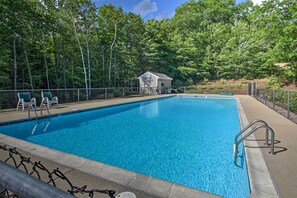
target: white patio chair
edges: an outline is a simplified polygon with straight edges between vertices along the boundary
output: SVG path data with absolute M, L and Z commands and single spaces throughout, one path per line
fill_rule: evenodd
M 19 106 L 23 107 L 22 108 L 22 111 L 24 111 L 24 109 L 27 105 L 29 108 L 29 105 L 34 105 L 32 106 L 36 107 L 36 98 L 32 97 L 34 98 L 31 98 L 30 93 L 31 92 L 19 92 L 17 93 L 18 97 L 18 101 L 16 110 L 18 110 Z
M 41 92 L 43 104 L 47 105 L 48 109 L 49 109 L 52 104 L 57 104 L 57 108 L 58 106 L 58 97 L 56 96 L 52 97 L 52 95 L 50 91 L 43 91 Z

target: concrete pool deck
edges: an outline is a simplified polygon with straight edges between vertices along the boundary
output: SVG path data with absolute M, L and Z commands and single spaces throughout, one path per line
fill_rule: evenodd
M 296 156 L 297 148 L 297 125 L 275 112 L 253 98 L 246 96 L 241 96 L 240 94 L 239 98 L 247 117 L 250 122 L 256 119 L 262 119 L 268 122 L 268 123 L 275 131 L 277 140 L 280 141 L 276 146 L 276 150 L 277 154 L 273 156 L 268 153 L 268 149 L 262 149 L 262 153 L 267 163 L 268 168 L 279 191 L 280 197 L 294 197 L 297 192 L 297 177 L 296 170 L 297 154 Z M 62 108 L 55 109 L 55 106 L 50 110 L 52 114 L 61 113 L 69 111 L 77 111 L 85 109 L 93 108 L 123 103 L 143 100 L 163 97 L 167 97 L 168 95 L 141 97 L 132 98 L 116 99 L 104 100 L 97 102 L 66 104 L 62 104 Z M 154 197 L 153 194 L 145 194 L 120 185 L 102 180 L 104 188 L 117 190 L 117 192 L 121 192 L 125 190 L 132 191 L 140 197 Z M 9 111 L 0 113 L 0 122 L 27 118 L 28 114 L 26 111 L 22 112 Z M 74 185 L 76 180 L 81 183 L 85 177 L 86 185 L 89 177 L 93 177 L 83 172 L 77 171 L 73 166 L 68 173 L 74 174 L 73 178 L 77 178 L 73 180 Z M 176 193 L 174 194 L 172 186 L 168 191 L 169 194 L 160 197 L 184 197 L 184 195 L 179 194 L 180 196 Z M 264 133 L 258 132 L 256 134 L 257 138 L 264 139 Z M 58 164 L 45 160 L 48 163 L 52 163 L 57 166 L 61 166 L 63 160 Z M 100 179 L 94 177 L 94 180 L 98 180 L 98 184 L 96 188 L 100 188 Z M 205 197 L 216 197 L 209 194 L 205 193 Z M 146 183 L 142 183 L 143 188 L 149 184 Z M 258 141 L 260 145 L 263 145 L 263 141 Z M 1 140 L 0 142 L 5 143 L 5 138 Z M 191 197 L 188 191 L 187 197 Z M 34 113 L 31 112 L 32 118 Z
M 268 148 L 261 148 L 262 153 L 267 165 L 273 180 L 278 190 L 280 197 L 289 198 L 296 197 L 297 193 L 297 171 L 296 167 L 297 161 L 297 124 L 294 123 L 258 101 L 250 96 L 245 96 L 241 95 L 243 96 L 239 96 L 241 104 L 250 123 L 251 122 L 257 119 L 261 119 L 267 122 L 275 132 L 275 138 L 277 142 L 275 145 L 275 149 L 276 155 L 271 155 Z M 265 135 L 264 131 L 259 131 L 255 133 L 257 139 L 263 141 L 258 141 L 259 145 L 263 146 Z M 247 149 L 253 149 L 252 147 Z

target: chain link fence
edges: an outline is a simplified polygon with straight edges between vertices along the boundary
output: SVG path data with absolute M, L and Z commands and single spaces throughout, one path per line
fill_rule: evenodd
M 272 109 L 296 123 L 297 123 L 297 91 L 282 90 L 264 89 L 257 89 L 256 92 L 255 97 L 256 99 Z
M 46 91 L 50 91 L 53 96 L 57 96 L 60 104 L 67 103 L 72 103 L 88 101 L 97 100 L 101 100 L 115 98 L 124 98 L 159 94 L 157 87 L 115 87 L 111 88 L 95 88 L 87 89 L 83 88 L 65 89 L 46 89 Z M 220 94 L 224 95 L 243 94 L 247 94 L 248 92 L 247 85 L 221 85 L 219 86 L 199 86 L 177 87 L 168 90 L 168 93 L 177 93 L 200 94 Z M 38 106 L 42 100 L 41 95 L 42 89 L 35 89 L 33 90 L 0 90 L 0 109 L 9 109 L 16 108 L 18 100 L 17 95 L 18 92 L 30 92 L 31 97 L 37 98 L 36 99 Z
M 247 84 L 244 84 L 240 85 L 206 85 L 196 86 L 180 87 L 176 87 L 175 90 L 176 90 L 180 93 L 197 94 L 217 94 L 226 95 L 241 94 L 245 95 L 248 94 L 248 86 Z
M 47 91 L 51 91 L 52 95 L 58 97 L 60 103 L 71 103 L 87 101 L 92 100 L 97 100 L 115 98 L 133 97 L 140 96 L 156 94 L 156 87 L 147 87 L 143 88 L 135 87 L 115 87 L 113 88 L 92 88 L 87 90 L 82 88 L 74 89 L 47 89 Z M 36 89 L 32 90 L 0 90 L 0 109 L 7 109 L 16 108 L 18 100 L 17 95 L 18 92 L 30 92 L 31 97 L 35 97 L 38 105 L 39 105 L 42 99 L 41 94 L 42 89 Z
M 15 148 L 4 145 L 0 145 L 0 151 L 4 157 L 0 160 L 1 161 L 27 174 L 25 179 L 27 182 L 34 181 L 28 177 L 33 177 L 45 183 L 57 188 L 74 196 L 93 198 L 94 197 L 106 197 L 115 198 L 115 191 L 107 189 L 88 189 L 87 185 L 81 186 L 75 186 L 67 176 L 61 172 L 58 168 L 51 170 L 44 165 L 41 161 L 34 161 L 29 157 L 23 155 Z M 31 192 L 24 192 L 24 189 L 30 188 L 30 185 L 21 181 L 14 181 L 19 184 L 20 185 L 8 185 L 13 182 L 13 180 L 18 178 L 19 173 L 14 172 L 11 175 L 10 181 L 5 180 L 5 178 L 0 177 L 0 184 L 6 184 L 1 186 L 0 187 L 0 197 L 6 198 L 13 197 L 22 197 L 27 196 L 34 197 L 38 197 L 37 193 L 41 193 L 33 189 Z M 44 188 L 39 190 L 46 192 L 47 188 L 44 184 L 37 184 Z M 3 186 L 10 186 L 11 189 L 4 188 Z M 57 182 L 57 179 L 59 179 L 64 182 Z M 63 187 L 58 185 L 62 185 L 63 183 Z M 4 170 L 0 170 L 0 172 Z M 48 192 L 50 193 L 50 189 Z M 22 194 L 15 194 L 20 193 Z

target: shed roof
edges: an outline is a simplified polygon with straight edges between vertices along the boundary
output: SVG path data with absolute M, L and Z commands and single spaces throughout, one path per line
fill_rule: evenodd
M 151 72 L 153 74 L 157 76 L 161 79 L 165 79 L 172 80 L 172 78 L 171 78 L 165 74 L 161 73 Z
M 149 71 L 145 73 L 140 76 L 139 78 L 142 76 L 148 74 L 146 73 L 150 73 L 154 75 L 159 79 L 169 80 L 173 80 L 173 79 L 165 74 L 161 73 L 153 72 L 149 72 Z

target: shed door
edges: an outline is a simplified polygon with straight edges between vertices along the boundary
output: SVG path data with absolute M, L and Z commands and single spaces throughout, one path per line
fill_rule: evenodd
M 165 93 L 165 83 L 163 82 L 161 82 L 161 92 L 162 94 Z

